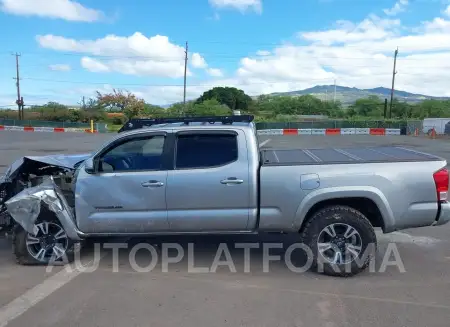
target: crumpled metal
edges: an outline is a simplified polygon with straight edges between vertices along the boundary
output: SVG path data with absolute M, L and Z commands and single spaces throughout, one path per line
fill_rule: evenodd
M 74 220 L 73 213 L 60 189 L 58 187 L 51 176 L 47 176 L 42 183 L 37 186 L 28 188 L 25 189 L 4 203 L 11 217 L 28 232 L 34 234 L 34 225 L 40 213 L 43 204 L 47 206 L 50 211 L 54 212 L 62 224 L 66 219 Z
M 64 168 L 73 169 L 77 163 L 85 160 L 91 156 L 91 154 L 76 154 L 72 155 L 60 154 L 55 155 L 39 156 L 26 156 L 16 160 L 8 168 L 5 173 L 6 178 L 13 179 L 22 166 L 25 162 L 27 160 L 43 163 L 54 166 Z
M 70 168 L 74 168 L 75 164 L 88 158 L 92 155 L 88 153 L 82 154 L 75 154 L 69 155 L 65 154 L 61 154 L 42 156 L 27 156 L 23 158 L 45 163 L 56 166 Z

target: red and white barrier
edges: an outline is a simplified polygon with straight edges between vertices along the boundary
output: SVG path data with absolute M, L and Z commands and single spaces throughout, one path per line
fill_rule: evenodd
M 65 132 L 75 132 L 92 133 L 90 129 L 76 128 L 64 128 L 42 127 L 34 127 L 12 126 L 4 126 L 0 125 L 0 130 L 13 131 L 35 132 L 54 132 L 58 133 Z M 92 132 L 95 133 L 99 133 L 96 131 Z
M 378 136 L 387 135 L 400 135 L 400 129 L 386 128 L 329 128 L 325 129 L 272 129 L 258 130 L 257 135 L 331 135 L 329 136 L 338 135 L 380 135 Z M 32 132 L 49 132 L 62 133 L 66 132 L 91 133 L 90 129 L 76 128 L 64 128 L 42 127 L 5 126 L 0 125 L 0 130 Z M 98 131 L 94 131 L 93 133 L 98 133 Z
M 259 130 L 257 131 L 258 135 L 332 135 L 372 135 L 376 136 L 393 135 L 400 135 L 400 129 L 386 128 L 329 128 L 325 129 L 271 129 Z

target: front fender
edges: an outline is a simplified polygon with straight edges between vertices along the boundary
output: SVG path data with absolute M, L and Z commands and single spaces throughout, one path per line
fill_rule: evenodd
M 25 189 L 7 201 L 5 203 L 8 212 L 11 217 L 29 233 L 34 233 L 34 225 L 41 212 L 42 205 L 46 205 L 48 209 L 54 213 L 70 239 L 77 241 L 81 240 L 78 231 L 73 214 L 72 210 L 61 192 L 50 176 L 37 186 Z
M 300 229 L 309 210 L 316 204 L 323 201 L 342 198 L 361 197 L 370 199 L 376 204 L 382 216 L 386 232 L 392 231 L 395 224 L 393 212 L 384 194 L 378 188 L 367 186 L 351 186 L 347 187 L 334 187 L 315 190 L 308 194 L 299 205 L 294 218 L 294 222 L 293 224 L 296 231 Z

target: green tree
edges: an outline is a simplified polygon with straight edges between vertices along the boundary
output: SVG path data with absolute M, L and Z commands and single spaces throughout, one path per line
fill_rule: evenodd
M 99 121 L 107 119 L 106 113 L 103 106 L 99 103 L 98 99 L 94 98 L 90 98 L 86 99 L 84 95 L 79 103 L 80 105 L 80 110 L 74 112 L 73 114 L 74 118 L 78 116 L 78 120 L 73 121 L 78 121 L 87 122 L 91 120 Z
M 235 110 L 247 110 L 251 105 L 252 101 L 251 97 L 244 93 L 244 91 L 233 87 L 214 87 L 214 88 L 205 92 L 196 100 L 196 104 L 200 104 L 206 100 L 216 99 L 220 104 L 227 105 L 230 109 Z
M 71 116 L 68 107 L 62 104 L 55 102 L 49 102 L 43 105 L 33 106 L 29 109 L 25 110 L 29 113 L 39 113 L 39 116 L 35 117 L 39 119 L 45 120 L 58 121 L 71 121 Z
M 190 102 L 186 102 L 186 106 L 183 105 L 183 103 L 176 103 L 167 109 L 166 110 L 166 115 L 169 117 L 181 117 L 185 115 L 185 112 L 187 112 L 192 109 L 190 108 L 193 106 L 193 102 L 189 101 Z
M 349 107 L 349 109 L 353 109 L 357 116 L 374 117 L 382 117 L 384 110 L 384 103 L 378 96 L 372 95 L 368 97 L 356 100 L 354 104 Z
M 344 118 L 346 113 L 344 109 L 343 108 L 342 103 L 338 100 L 335 102 L 330 102 L 328 101 L 324 102 L 324 104 L 325 110 L 328 116 L 335 118 Z
M 131 92 L 113 89 L 113 93 L 102 94 L 97 91 L 97 98 L 98 104 L 104 108 L 109 108 L 110 110 L 113 108 L 119 108 L 122 113 L 129 119 L 140 116 L 143 114 L 145 107 L 145 103 L 143 99 L 139 99 Z
M 412 111 L 412 116 L 422 119 L 428 117 L 435 118 L 450 117 L 450 101 L 446 100 L 446 101 L 437 100 L 431 99 L 433 100 L 425 100 L 415 106 Z
M 392 115 L 391 113 L 392 118 L 412 118 L 415 107 L 414 105 L 409 104 L 405 101 L 401 103 L 398 99 L 394 99 L 392 105 Z M 389 117 L 389 113 L 388 112 L 390 109 L 389 103 L 388 105 L 387 112 L 386 116 Z
M 189 116 L 221 116 L 228 115 L 232 114 L 231 109 L 226 106 L 220 103 L 215 98 L 210 100 L 206 100 L 201 103 L 196 103 L 187 110 L 186 113 Z
M 154 117 L 164 117 L 166 114 L 166 110 L 163 108 L 159 106 L 152 105 L 147 103 L 145 103 L 143 112 L 145 116 Z

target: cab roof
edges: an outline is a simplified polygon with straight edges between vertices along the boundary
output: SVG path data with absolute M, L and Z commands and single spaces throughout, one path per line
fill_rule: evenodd
M 153 129 L 156 128 L 173 128 L 180 129 L 196 127 L 207 128 L 216 128 L 225 129 L 231 126 L 240 126 L 255 127 L 253 122 L 254 116 L 250 115 L 234 115 L 232 116 L 213 116 L 191 117 L 180 117 L 137 119 L 131 119 L 125 123 L 119 131 L 119 133 L 132 131 L 135 130 L 141 130 L 149 128 Z

